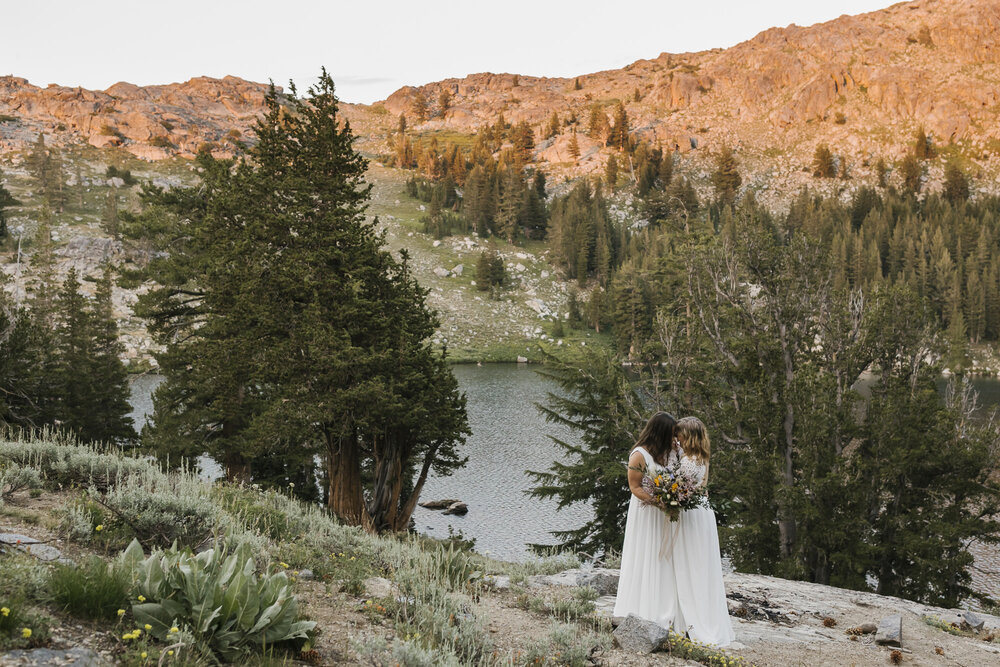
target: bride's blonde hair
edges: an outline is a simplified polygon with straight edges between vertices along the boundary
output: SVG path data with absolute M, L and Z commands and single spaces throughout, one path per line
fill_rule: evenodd
M 677 422 L 676 431 L 676 436 L 684 436 L 685 440 L 684 447 L 684 454 L 693 456 L 703 463 L 707 463 L 710 457 L 710 440 L 703 422 L 695 417 L 684 417 Z

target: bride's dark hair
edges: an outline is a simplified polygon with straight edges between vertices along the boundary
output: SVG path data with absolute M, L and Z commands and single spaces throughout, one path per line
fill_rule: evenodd
M 648 421 L 639 436 L 633 448 L 643 447 L 648 451 L 655 461 L 662 463 L 666 461 L 666 455 L 672 448 L 677 420 L 669 413 L 660 411 L 653 415 Z

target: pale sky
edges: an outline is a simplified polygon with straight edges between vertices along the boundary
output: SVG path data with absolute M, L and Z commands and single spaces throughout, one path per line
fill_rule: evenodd
M 492 2 L 447 0 L 407 1 L 341 0 L 224 0 L 131 0 L 0 0 L 0 75 L 13 74 L 41 86 L 53 83 L 101 90 L 120 80 L 145 85 L 183 81 L 196 76 L 238 76 L 249 80 L 284 85 L 292 78 L 303 91 L 324 64 L 333 76 L 341 100 L 368 103 L 384 98 L 402 85 L 415 85 L 485 71 L 544 76 L 571 76 L 620 67 L 665 52 L 677 53 L 732 46 L 772 26 L 807 25 L 891 6 L 891 0 L 497 0 Z

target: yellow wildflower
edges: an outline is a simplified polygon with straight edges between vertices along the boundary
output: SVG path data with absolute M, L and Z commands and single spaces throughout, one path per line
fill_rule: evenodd
M 141 602 L 145 602 L 146 600 L 146 598 L 142 595 L 141 594 L 137 596 L 138 601 Z
M 103 530 L 103 524 L 99 524 L 95 527 L 95 531 L 99 532 Z
M 178 627 L 174 626 L 170 628 L 169 632 L 172 633 L 178 633 L 179 631 Z
M 23 628 L 21 633 L 22 637 L 26 639 L 30 638 L 32 634 L 32 630 L 29 628 Z
M 141 653 L 140 656 L 142 659 L 146 659 L 147 657 L 147 651 L 146 653 L 145 651 Z
M 171 656 L 175 653 L 174 652 L 173 650 L 168 650 L 167 654 L 169 655 L 167 656 Z
M 152 628 L 153 627 L 149 624 L 146 624 L 145 623 L 144 628 L 146 631 L 150 631 Z
M 10 609 L 6 607 L 2 607 L 1 609 L 0 607 L 0 613 L 3 617 L 7 617 L 10 613 Z
M 283 562 L 279 562 L 279 565 L 283 568 L 287 569 L 289 566 L 288 564 Z
M 126 613 L 124 609 L 118 609 L 117 611 L 117 615 L 120 617 L 124 615 Z

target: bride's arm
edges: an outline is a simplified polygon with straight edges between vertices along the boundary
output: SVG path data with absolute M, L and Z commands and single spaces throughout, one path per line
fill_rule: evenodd
M 629 459 L 628 480 L 630 491 L 638 498 L 644 502 L 650 503 L 654 501 L 653 497 L 642 488 L 643 469 L 645 468 L 645 459 L 640 451 L 634 450 Z

